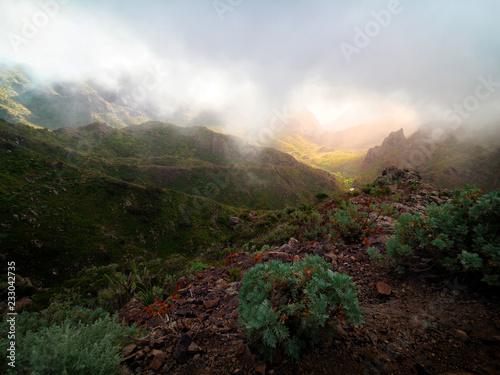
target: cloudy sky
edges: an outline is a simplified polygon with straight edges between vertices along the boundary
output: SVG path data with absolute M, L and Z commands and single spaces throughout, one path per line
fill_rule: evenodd
M 404 123 L 418 123 L 443 120 L 452 123 L 500 123 L 500 2 L 496 0 L 391 0 L 349 1 L 327 0 L 104 0 L 0 0 L 0 57 L 2 61 L 28 64 L 44 79 L 66 79 L 99 78 L 104 84 L 115 85 L 127 75 L 135 75 L 167 114 L 183 106 L 197 110 L 214 109 L 226 113 L 228 121 L 249 125 L 262 124 L 274 114 L 308 107 L 327 128 L 336 129 L 390 117 Z

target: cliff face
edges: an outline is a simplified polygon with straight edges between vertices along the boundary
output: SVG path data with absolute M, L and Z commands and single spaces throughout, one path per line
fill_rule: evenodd
M 389 134 L 389 136 L 384 139 L 381 146 L 377 146 L 370 149 L 368 151 L 363 162 L 363 166 L 367 167 L 370 165 L 379 161 L 390 161 L 391 157 L 395 153 L 400 152 L 402 148 L 405 144 L 407 140 L 404 135 L 403 128 L 398 131 Z
M 380 146 L 369 149 L 363 162 L 361 176 L 356 180 L 357 184 L 368 182 L 380 173 L 388 166 L 393 165 L 400 168 L 411 168 L 419 171 L 423 179 L 443 188 L 456 188 L 468 184 L 473 184 L 486 191 L 494 190 L 500 188 L 500 178 L 498 174 L 500 167 L 500 135 L 491 133 L 487 139 L 473 138 L 460 138 L 454 133 L 449 133 L 435 141 L 432 136 L 432 127 L 422 128 L 408 138 L 404 136 L 402 129 L 389 135 Z

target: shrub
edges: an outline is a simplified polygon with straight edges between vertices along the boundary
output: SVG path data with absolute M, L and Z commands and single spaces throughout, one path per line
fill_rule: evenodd
M 190 271 L 189 273 L 193 275 L 195 275 L 209 268 L 210 268 L 210 266 L 198 260 L 191 265 Z
M 377 231 L 374 223 L 375 219 L 370 219 L 368 213 L 361 211 L 360 207 L 352 202 L 348 202 L 345 209 L 329 213 L 329 226 L 328 231 L 332 236 L 332 240 L 340 240 L 348 244 L 359 243 Z
M 381 265 L 385 265 L 385 259 L 384 257 L 376 247 L 368 247 L 366 250 L 368 254 L 377 264 Z
M 386 195 L 390 194 L 392 190 L 391 189 L 387 180 L 381 178 L 376 180 L 371 184 L 367 184 L 363 185 L 361 189 L 363 193 L 376 197 L 379 196 Z
M 453 198 L 451 202 L 440 205 L 432 204 L 427 207 L 425 216 L 405 214 L 401 216 L 395 227 L 396 233 L 395 237 L 390 239 L 387 244 L 387 254 L 395 263 L 403 263 L 413 256 L 437 260 L 438 264 L 453 272 L 481 272 L 483 281 L 491 285 L 500 285 L 500 190 L 483 196 L 479 190 L 473 187 L 466 187 L 462 189 L 452 191 Z
M 314 197 L 320 202 L 321 202 L 326 199 L 330 197 L 327 194 L 323 193 L 319 193 Z
M 136 335 L 140 331 L 135 327 L 126 327 L 119 323 L 116 317 L 112 317 L 102 309 L 92 310 L 81 308 L 70 308 L 66 305 L 53 304 L 49 308 L 38 313 L 23 312 L 16 317 L 17 334 L 16 339 L 16 373 L 7 368 L 6 373 L 60 374 L 115 374 L 120 361 L 119 353 L 120 347 L 128 343 L 124 335 Z M 0 325 L 1 332 L 8 332 L 6 319 Z M 0 336 L 0 344 L 4 345 L 8 342 L 7 337 Z
M 261 351 L 272 356 L 278 348 L 293 359 L 297 359 L 301 350 L 307 345 L 317 343 L 322 335 L 332 337 L 334 333 L 334 324 L 339 320 L 345 319 L 354 324 L 363 323 L 362 310 L 358 307 L 357 288 L 352 282 L 349 276 L 332 272 L 326 262 L 320 256 L 309 256 L 303 260 L 295 263 L 284 263 L 279 260 L 264 264 L 260 264 L 250 269 L 243 278 L 239 296 L 240 305 L 238 311 L 241 316 L 240 324 L 243 325 L 249 338 L 259 342 Z
M 232 268 L 228 269 L 229 281 L 231 282 L 235 282 L 239 280 L 242 272 L 242 269 L 238 267 L 234 267 L 236 268 Z
M 270 243 L 274 245 L 280 245 L 288 241 L 290 237 L 296 236 L 298 232 L 299 228 L 297 225 L 292 225 L 288 223 L 280 225 L 267 233 L 263 238 L 263 241 Z

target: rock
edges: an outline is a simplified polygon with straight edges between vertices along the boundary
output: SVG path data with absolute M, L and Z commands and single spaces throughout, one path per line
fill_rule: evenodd
M 154 356 L 154 358 L 150 366 L 153 370 L 158 370 L 163 363 L 166 357 L 166 353 L 162 352 L 160 352 Z
M 291 237 L 288 242 L 288 246 L 292 247 L 299 244 L 299 241 L 293 237 Z
M 244 222 L 243 220 L 237 217 L 232 216 L 234 217 L 229 217 L 229 224 L 232 225 L 236 225 Z
M 196 343 L 192 342 L 189 346 L 188 348 L 188 352 L 191 354 L 201 352 L 202 350 Z
M 347 334 L 342 325 L 340 323 L 335 326 L 335 328 L 336 334 L 341 338 L 347 336 Z
M 413 182 L 417 182 L 421 180 L 421 177 L 417 171 L 413 169 L 407 168 L 402 169 L 392 166 L 385 169 L 382 173 L 382 178 L 390 182 L 399 181 L 408 182 L 412 181 Z M 401 136 L 404 137 L 404 136 L 401 131 Z M 390 138 L 389 136 L 386 140 Z
M 173 356 L 176 361 L 181 364 L 187 362 L 189 358 L 188 348 L 192 341 L 192 340 L 191 336 L 185 333 L 181 333 L 181 336 L 178 343 Z
M 254 368 L 256 372 L 262 375 L 265 375 L 266 371 L 266 364 L 264 362 L 260 361 L 254 364 Z
M 16 310 L 24 308 L 32 303 L 32 301 L 30 298 L 26 297 L 25 297 L 18 301 L 16 301 L 15 306 Z
M 212 308 L 218 305 L 220 301 L 220 298 L 210 300 L 204 301 L 203 300 L 203 304 L 204 306 L 207 310 Z
M 193 311 L 193 310 L 187 307 L 183 308 L 179 308 L 176 312 L 175 310 L 175 315 L 180 316 L 185 316 L 183 317 L 190 316 L 194 316 Z
M 384 244 L 388 244 L 387 243 L 389 237 L 386 235 L 381 235 L 377 237 L 377 242 Z
M 292 261 L 292 256 L 286 253 L 275 251 L 271 251 L 273 252 L 269 252 L 266 254 L 270 260 L 278 259 L 284 262 L 288 262 Z
M 144 358 L 144 352 L 141 350 L 139 351 L 135 354 L 134 361 L 136 361 L 136 362 Z
M 335 253 L 331 252 L 330 252 L 326 254 L 324 254 L 324 258 L 328 261 L 333 262 L 331 261 L 336 261 L 337 259 L 337 255 Z
M 429 201 L 439 204 L 445 203 L 444 202 L 444 201 L 438 197 L 436 196 L 429 196 Z
M 33 285 L 30 279 L 26 277 L 26 278 L 21 277 L 21 276 L 17 274 L 15 275 L 16 285 L 19 286 L 24 286 L 33 287 Z
M 287 244 L 286 244 L 282 246 L 277 249 L 278 252 L 285 253 L 290 252 L 290 246 Z
M 464 331 L 457 329 L 455 329 L 452 333 L 454 337 L 462 341 L 462 342 L 466 342 L 469 341 L 469 336 Z
M 381 281 L 376 284 L 376 287 L 379 294 L 386 295 L 390 295 L 392 291 L 391 287 L 386 283 Z
M 122 350 L 122 355 L 123 357 L 127 357 L 129 356 L 136 350 L 137 346 L 138 345 L 132 344 L 131 344 L 127 346 Z
M 150 354 L 147 355 L 149 356 L 156 356 L 158 354 L 162 353 L 162 351 L 154 349 L 155 350 L 152 350 Z
M 296 263 L 294 262 L 299 262 L 300 261 L 300 257 L 297 255 L 296 254 L 293 258 L 293 262 Z

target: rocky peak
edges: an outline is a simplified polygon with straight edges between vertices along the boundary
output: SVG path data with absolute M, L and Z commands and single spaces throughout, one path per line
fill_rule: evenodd
M 403 128 L 401 128 L 401 129 L 395 132 L 391 132 L 387 138 L 385 138 L 382 144 L 382 147 L 396 147 L 400 146 L 406 141 L 406 137 L 404 135 Z
M 381 146 L 377 146 L 368 150 L 363 164 L 370 164 L 377 161 L 381 160 L 385 160 L 395 151 L 401 149 L 407 140 L 404 134 L 402 127 L 400 130 L 395 132 L 391 132 L 384 140 Z

